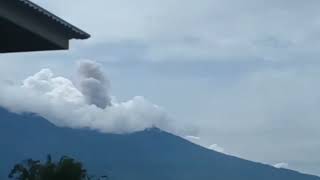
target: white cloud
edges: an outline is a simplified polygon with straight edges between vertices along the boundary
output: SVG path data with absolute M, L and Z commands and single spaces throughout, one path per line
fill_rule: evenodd
M 113 99 L 112 105 L 102 108 L 90 103 L 88 105 L 85 95 L 68 79 L 64 77 L 55 76 L 50 69 L 43 69 L 34 75 L 27 78 L 19 85 L 15 85 L 11 83 L 4 83 L 0 90 L 0 105 L 9 109 L 15 112 L 33 112 L 47 119 L 54 124 L 60 126 L 65 126 L 75 128 L 89 128 L 105 132 L 124 133 L 142 130 L 150 127 L 157 126 L 166 130 L 168 123 L 168 117 L 161 107 L 151 103 L 143 97 L 137 96 L 125 102 L 117 102 Z
M 197 136 L 187 135 L 189 136 L 185 136 L 185 138 L 193 141 L 197 141 L 201 139 L 201 138 Z
M 274 165 L 274 167 L 279 168 L 286 168 L 286 170 L 289 166 L 288 163 L 286 163 L 280 162 L 282 163 L 278 163 Z
M 223 148 L 216 144 L 213 144 L 211 145 L 207 148 L 221 153 L 225 152 L 224 151 L 224 148 Z

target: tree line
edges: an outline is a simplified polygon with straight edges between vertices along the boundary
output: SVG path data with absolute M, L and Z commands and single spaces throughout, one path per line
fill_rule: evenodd
M 19 163 L 15 165 L 11 171 L 8 176 L 10 179 L 19 180 L 109 180 L 109 177 L 105 175 L 103 176 L 90 176 L 85 168 L 84 168 L 82 163 L 72 158 L 66 156 L 62 156 L 59 161 L 53 161 L 51 155 L 48 155 L 44 163 L 38 160 L 28 159 Z

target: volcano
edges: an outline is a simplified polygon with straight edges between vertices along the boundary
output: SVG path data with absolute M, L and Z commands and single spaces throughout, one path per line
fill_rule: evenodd
M 320 180 L 320 177 L 300 173 L 292 170 L 275 168 L 271 166 L 259 163 L 249 161 L 210 150 L 190 142 L 182 138 L 156 128 L 147 129 L 143 131 L 127 134 L 114 134 L 102 133 L 87 129 L 75 129 L 56 127 L 47 120 L 32 113 L 26 113 L 20 114 L 12 113 L 5 109 L 0 108 L 0 179 L 5 180 L 11 168 L 17 163 L 29 158 L 38 159 L 44 159 L 48 153 L 57 158 L 63 155 L 72 157 L 84 163 L 90 174 L 101 175 L 108 174 L 112 180 L 205 180 Z

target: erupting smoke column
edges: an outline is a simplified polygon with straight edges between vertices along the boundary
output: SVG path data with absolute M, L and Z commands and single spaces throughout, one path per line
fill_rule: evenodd
M 106 107 L 111 105 L 111 99 L 108 92 L 109 88 L 109 83 L 107 79 L 104 75 L 100 67 L 100 64 L 96 63 L 97 62 L 87 60 L 83 60 L 78 63 L 78 69 L 77 71 L 79 79 L 78 78 L 79 88 L 80 90 L 84 96 L 88 104 L 93 104 L 100 108 L 105 109 Z
M 141 96 L 136 96 L 124 102 L 119 102 L 113 99 L 111 104 L 111 97 L 109 91 L 109 83 L 107 79 L 103 74 L 102 67 L 94 61 L 87 60 L 81 61 L 77 64 L 77 73 L 76 80 L 77 86 L 68 78 L 61 76 L 57 76 L 49 69 L 43 69 L 39 72 L 28 77 L 20 83 L 14 84 L 6 83 L 0 86 L 0 106 L 17 113 L 31 112 L 43 117 L 52 123 L 60 127 L 81 128 L 90 128 L 101 132 L 116 133 L 128 133 L 142 130 L 155 126 L 165 130 L 171 130 L 170 119 L 162 108 L 150 102 Z

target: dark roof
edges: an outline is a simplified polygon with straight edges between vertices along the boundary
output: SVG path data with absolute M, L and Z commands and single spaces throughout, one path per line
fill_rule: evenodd
M 64 50 L 69 49 L 70 39 L 86 39 L 90 37 L 89 34 L 72 25 L 34 3 L 28 0 L 0 0 L 0 53 L 21 52 L 36 51 L 59 50 Z
M 25 8 L 29 8 L 33 11 L 37 12 L 39 15 L 44 16 L 45 16 L 54 23 L 55 23 L 59 26 L 61 26 L 64 30 L 69 32 L 72 38 L 79 39 L 87 39 L 91 36 L 89 34 L 83 31 L 78 28 L 67 22 L 55 15 L 51 13 L 45 9 L 32 2 L 28 0 L 16 0 L 25 6 Z

